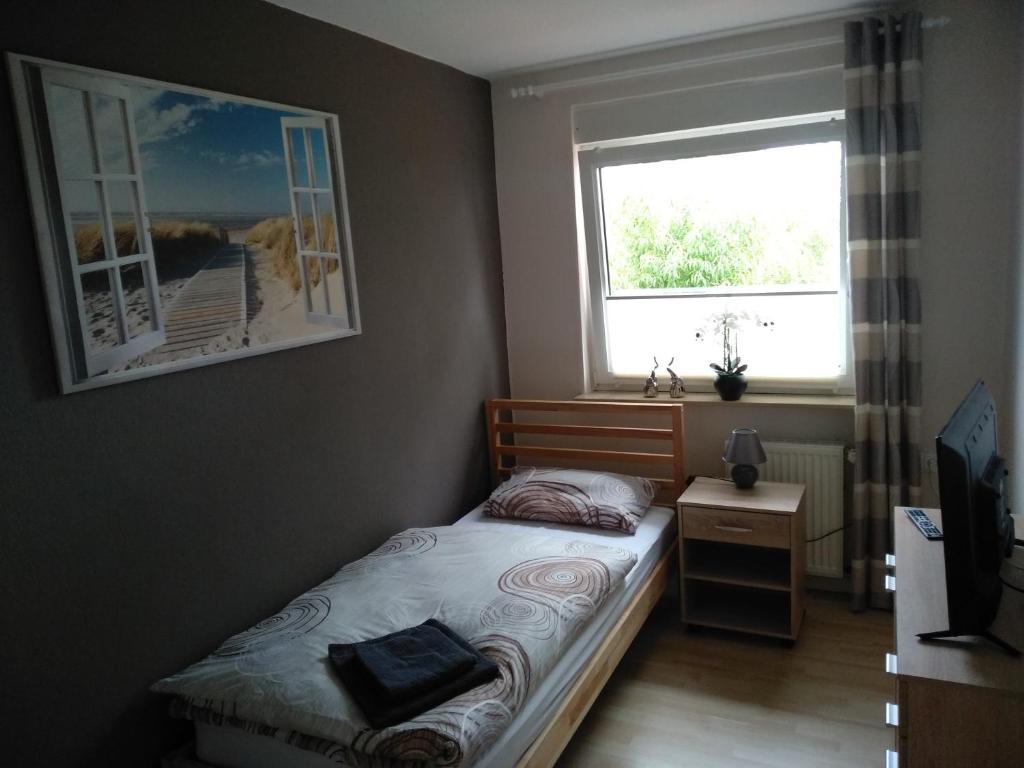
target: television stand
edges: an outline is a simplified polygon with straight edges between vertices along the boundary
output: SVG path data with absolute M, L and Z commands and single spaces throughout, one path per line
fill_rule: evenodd
M 1024 728 L 1020 727 L 1024 703 L 1024 656 L 1008 654 L 1009 647 L 1024 648 L 1024 594 L 1004 589 L 996 618 L 981 634 L 937 642 L 941 637 L 953 637 L 954 630 L 918 633 L 931 627 L 950 626 L 946 601 L 945 562 L 942 542 L 926 540 L 908 519 L 902 507 L 897 507 L 893 516 L 895 547 L 890 583 L 895 592 L 895 652 L 887 658 L 887 669 L 894 675 L 895 703 L 884 712 L 888 722 L 893 725 L 899 768 L 960 768 L 968 765 L 989 768 L 1021 768 L 1024 751 Z M 1014 566 L 1024 567 L 1024 549 L 1014 551 Z M 939 519 L 939 510 L 925 510 L 934 522 Z M 1015 515 L 1019 530 L 1024 530 L 1022 515 Z
M 942 639 L 970 636 L 982 637 L 1001 648 L 1010 655 L 1016 657 L 1021 656 L 1021 651 L 1009 643 L 996 636 L 988 630 L 984 630 L 977 632 L 968 632 L 962 633 L 948 630 L 918 633 L 917 637 L 924 641 L 930 641 Z

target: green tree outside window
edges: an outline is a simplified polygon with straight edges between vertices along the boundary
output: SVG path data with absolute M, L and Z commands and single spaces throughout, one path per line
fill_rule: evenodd
M 646 202 L 629 197 L 625 199 L 613 220 L 622 245 L 608 254 L 610 281 L 612 290 L 658 289 L 820 284 L 831 282 L 832 265 L 827 264 L 829 244 L 822 232 L 794 222 L 766 222 L 754 217 L 738 218 L 721 223 L 699 223 L 691 210 L 674 205 L 667 216 L 657 216 Z

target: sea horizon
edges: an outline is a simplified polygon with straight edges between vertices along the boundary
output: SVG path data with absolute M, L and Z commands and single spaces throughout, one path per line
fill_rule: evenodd
M 150 211 L 150 222 L 169 220 L 173 221 L 202 222 L 226 229 L 233 229 L 250 228 L 261 221 L 271 218 L 288 217 L 292 215 L 291 211 L 281 212 L 262 212 L 258 213 L 211 211 Z M 72 212 L 71 217 L 74 223 L 95 223 L 98 217 L 95 213 Z M 127 212 L 116 212 L 112 213 L 115 220 L 127 218 L 131 215 Z

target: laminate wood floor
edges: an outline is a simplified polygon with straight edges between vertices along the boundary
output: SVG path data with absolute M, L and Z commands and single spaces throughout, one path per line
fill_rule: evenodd
M 884 765 L 885 749 L 893 746 L 892 730 L 883 725 L 884 705 L 894 694 L 893 678 L 884 672 L 884 653 L 892 650 L 892 615 L 885 612 L 850 613 L 846 596 L 810 593 L 799 640 L 793 644 L 707 629 L 684 630 L 679 621 L 677 602 L 665 598 L 654 611 L 557 764 L 559 768 L 723 768 L 768 766 L 774 768 L 864 768 Z

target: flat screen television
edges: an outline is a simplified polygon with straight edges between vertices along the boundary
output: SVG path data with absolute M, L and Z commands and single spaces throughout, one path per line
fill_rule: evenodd
M 1014 544 L 1014 523 L 1007 505 L 1006 466 L 998 451 L 995 402 L 983 381 L 979 381 L 962 401 L 936 439 L 937 463 L 943 534 L 949 630 L 919 634 L 922 639 L 975 635 L 986 637 L 1012 653 L 1018 653 L 1012 646 L 992 635 L 989 629 L 997 613 L 1003 588 L 999 573 L 1003 559 L 1012 555 Z

